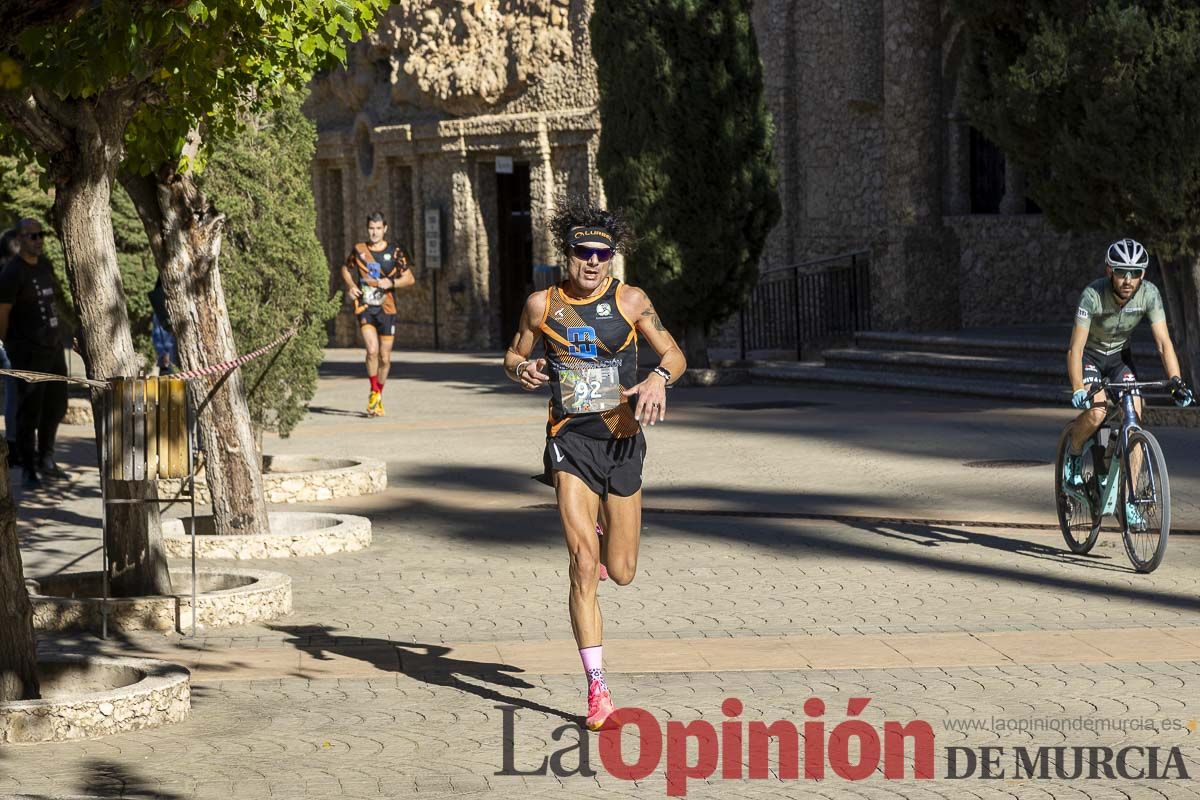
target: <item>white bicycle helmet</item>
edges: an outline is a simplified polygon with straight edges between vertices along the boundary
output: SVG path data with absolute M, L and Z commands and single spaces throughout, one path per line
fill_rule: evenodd
M 1130 238 L 1125 238 L 1115 242 L 1108 247 L 1105 261 L 1108 267 L 1126 269 L 1147 269 L 1149 262 L 1148 252 L 1141 244 Z

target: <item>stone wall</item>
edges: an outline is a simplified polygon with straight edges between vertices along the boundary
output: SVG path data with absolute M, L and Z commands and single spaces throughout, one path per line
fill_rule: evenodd
M 313 175 L 321 238 L 331 265 L 331 286 L 340 289 L 337 271 L 353 243 L 365 235 L 365 216 L 377 208 L 389 216 L 389 233 L 413 254 L 416 285 L 400 293 L 396 347 L 432 347 L 435 342 L 433 299 L 437 296 L 437 344 L 444 348 L 493 348 L 512 335 L 500 329 L 496 157 L 505 156 L 529 165 L 534 265 L 559 261 L 546 232 L 556 202 L 569 192 L 604 198 L 595 164 L 599 129 L 596 82 L 589 37 L 590 0 L 398 0 L 373 34 L 353 47 L 347 67 L 317 79 L 306 110 L 318 125 L 319 139 Z M 436 273 L 426 264 L 424 214 L 431 209 L 440 212 L 442 265 Z M 357 341 L 357 328 L 347 301 L 333 331 L 333 344 L 350 345 Z
M 1039 216 L 1025 215 L 1024 179 L 1019 170 L 1007 168 L 1000 214 L 970 215 L 969 121 L 964 113 L 958 76 L 963 50 L 959 26 L 938 0 L 758 0 L 753 6 L 753 20 L 763 62 L 766 97 L 775 121 L 775 154 L 784 215 L 767 242 L 762 264 L 775 267 L 861 249 L 871 249 L 876 326 L 887 328 L 950 328 L 1005 324 L 1027 310 L 1036 322 L 1053 320 L 1057 309 L 1072 305 L 1088 276 L 1096 275 L 1096 237 L 1069 236 L 1052 230 Z M 1025 282 L 1007 287 L 994 278 L 1005 253 L 1015 250 L 1044 266 Z M 732 328 L 727 325 L 716 339 L 728 347 Z
M 1072 323 L 1074 310 L 1084 286 L 1104 275 L 1103 259 L 1106 247 L 1112 237 L 1097 234 L 1083 235 L 1062 234 L 1053 230 L 1041 215 L 968 215 L 947 217 L 946 223 L 957 232 L 961 247 L 959 256 L 960 294 L 964 327 L 991 327 L 1023 324 Z

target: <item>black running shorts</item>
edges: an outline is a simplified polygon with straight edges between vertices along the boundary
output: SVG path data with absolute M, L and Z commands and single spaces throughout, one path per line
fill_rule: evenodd
M 634 437 L 597 439 L 566 430 L 555 437 L 548 437 L 544 457 L 544 473 L 536 478 L 549 486 L 554 486 L 554 471 L 564 471 L 579 477 L 591 491 L 603 498 L 610 493 L 625 497 L 635 494 L 642 486 L 642 468 L 646 451 L 644 434 L 640 432 Z
M 370 325 L 375 326 L 380 337 L 394 337 L 397 318 L 396 314 L 385 313 L 380 306 L 371 306 L 358 315 L 359 327 Z

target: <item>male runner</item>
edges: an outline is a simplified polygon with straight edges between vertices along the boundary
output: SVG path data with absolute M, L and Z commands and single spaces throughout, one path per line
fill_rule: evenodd
M 569 553 L 569 614 L 588 685 L 587 727 L 598 731 L 614 711 L 602 666 L 602 621 L 597 595 L 601 561 L 616 584 L 627 585 L 635 578 L 640 534 L 642 465 L 646 447 L 641 425 L 665 420 L 666 388 L 686 370 L 685 358 L 644 292 L 624 284 L 608 275 L 612 256 L 630 245 L 630 233 L 622 217 L 577 199 L 567 204 L 554 218 L 550 226 L 568 261 L 566 280 L 555 286 L 528 296 L 518 330 L 505 356 L 505 373 L 529 392 L 548 385 L 552 391 L 542 480 L 556 489 L 560 517 Z M 639 333 L 660 356 L 660 365 L 643 381 L 637 382 L 637 343 Z M 544 343 L 545 358 L 530 358 L 537 339 Z M 598 513 L 604 511 L 606 535 L 597 539 Z
M 1181 407 L 1193 403 L 1193 395 L 1180 378 L 1180 366 L 1170 337 L 1161 296 L 1157 287 L 1143 278 L 1149 263 L 1148 253 L 1140 243 L 1128 238 L 1110 244 L 1105 259 L 1107 277 L 1096 280 L 1085 289 L 1079 302 L 1068 353 L 1068 374 L 1073 391 L 1072 405 L 1083 411 L 1071 425 L 1070 448 L 1064 468 L 1064 480 L 1081 484 L 1081 455 L 1084 444 L 1103 423 L 1106 416 L 1106 395 L 1102 390 L 1095 394 L 1090 407 L 1086 387 L 1106 378 L 1110 381 L 1137 381 L 1129 340 L 1133 329 L 1147 316 L 1164 369 L 1171 383 L 1170 393 L 1176 404 Z M 1132 527 L 1143 524 L 1135 505 L 1126 503 L 1126 513 Z M 1141 397 L 1135 397 L 1136 411 L 1140 418 L 1143 406 Z
M 382 395 L 390 367 L 397 315 L 397 307 L 393 290 L 413 285 L 415 281 L 406 253 L 399 245 L 386 241 L 387 225 L 382 214 L 377 211 L 367 216 L 367 241 L 355 244 L 341 271 L 347 293 L 355 300 L 355 313 L 358 319 L 366 350 L 366 365 L 370 386 L 367 410 L 368 416 L 384 416 Z

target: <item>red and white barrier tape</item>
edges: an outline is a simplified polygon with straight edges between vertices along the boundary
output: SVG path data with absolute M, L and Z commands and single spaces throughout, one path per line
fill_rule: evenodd
M 260 357 L 281 345 L 297 333 L 297 328 L 293 327 L 275 340 L 251 352 L 224 362 L 178 373 L 174 373 L 169 377 L 187 380 L 220 374 L 241 366 Z

